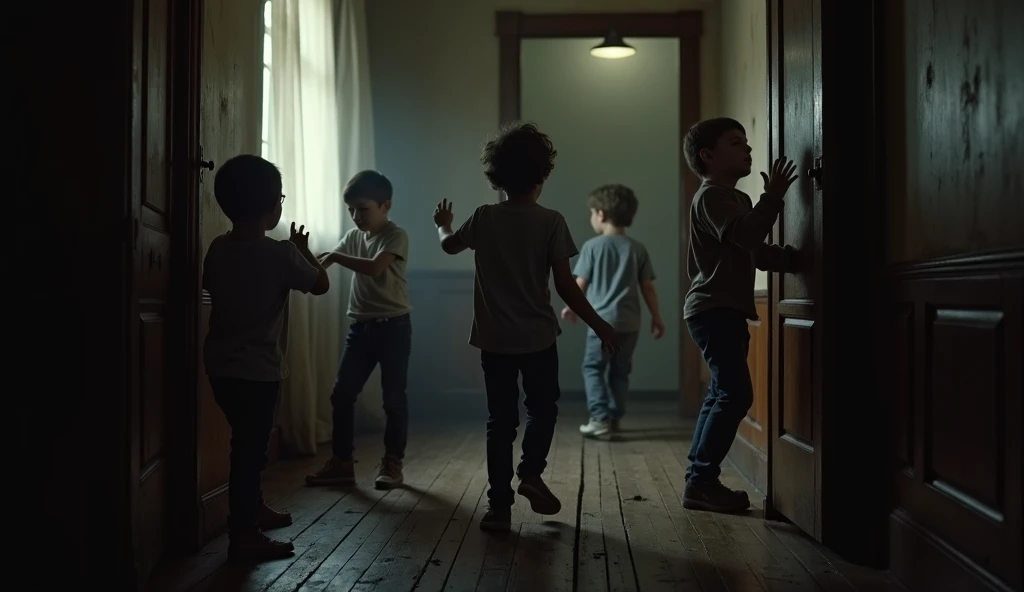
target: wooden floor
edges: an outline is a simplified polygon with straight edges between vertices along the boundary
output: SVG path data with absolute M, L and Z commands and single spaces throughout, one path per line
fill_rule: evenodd
M 679 501 L 690 432 L 671 406 L 650 404 L 633 408 L 623 424 L 623 431 L 612 441 L 584 441 L 577 432 L 583 413 L 564 404 L 544 479 L 564 503 L 561 514 L 546 518 L 532 513 L 520 497 L 514 507 L 512 533 L 498 535 L 481 533 L 477 525 L 487 505 L 483 423 L 437 426 L 413 425 L 405 468 L 406 487 L 386 493 L 372 489 L 375 463 L 382 450 L 379 436 L 363 437 L 358 444 L 357 489 L 304 488 L 303 475 L 321 464 L 325 457 L 276 463 L 265 474 L 265 493 L 274 508 L 291 510 L 295 524 L 272 534 L 293 540 L 297 552 L 291 558 L 247 568 L 225 566 L 226 536 L 219 537 L 193 558 L 165 563 L 152 578 L 151 590 L 253 591 L 334 590 L 569 591 L 632 590 L 775 591 L 902 590 L 887 574 L 846 564 L 787 524 L 763 521 L 760 507 L 741 517 L 683 510 Z M 728 467 L 722 480 L 732 487 L 749 489 L 753 501 L 763 497 Z

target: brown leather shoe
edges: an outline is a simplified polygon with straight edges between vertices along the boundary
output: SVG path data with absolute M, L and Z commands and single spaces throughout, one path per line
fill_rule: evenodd
M 249 531 L 237 533 L 231 533 L 228 554 L 228 561 L 235 563 L 249 563 L 267 561 L 287 557 L 293 554 L 295 546 L 289 541 L 278 541 L 269 538 L 257 529 Z
M 404 479 L 402 471 L 403 465 L 402 460 L 394 456 L 385 456 L 382 460 L 379 469 L 378 475 L 375 480 L 375 488 L 379 490 L 385 490 L 395 488 L 402 484 Z
M 327 460 L 325 464 L 321 469 L 314 473 L 306 476 L 306 483 L 312 486 L 335 485 L 355 485 L 354 460 L 344 460 L 332 457 Z
M 260 507 L 258 517 L 260 529 L 265 531 L 285 527 L 291 525 L 293 521 L 290 513 L 284 512 L 279 512 L 271 508 L 263 502 Z

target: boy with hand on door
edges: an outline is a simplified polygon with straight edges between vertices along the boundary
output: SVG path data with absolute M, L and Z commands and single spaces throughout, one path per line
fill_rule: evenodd
M 660 314 L 656 292 L 653 283 L 655 276 L 647 250 L 641 242 L 626 235 L 626 230 L 632 223 L 638 208 L 636 194 L 624 185 L 613 184 L 599 187 L 588 198 L 591 225 L 598 236 L 585 241 L 575 268 L 576 281 L 598 314 L 615 328 L 620 348 L 617 353 L 611 355 L 604 351 L 601 341 L 593 330 L 588 331 L 583 364 L 586 398 L 590 416 L 588 423 L 580 426 L 580 433 L 586 437 L 599 437 L 618 430 L 619 423 L 625 412 L 625 397 L 628 391 L 632 357 L 639 335 L 641 313 L 638 292 L 642 294 L 652 316 L 651 329 L 655 339 L 660 339 L 665 329 Z M 578 318 L 568 305 L 561 313 L 562 318 L 574 323 Z
M 381 383 L 386 423 L 384 436 L 385 454 L 380 463 L 374 486 L 378 489 L 391 489 L 403 483 L 403 462 L 408 434 L 407 379 L 411 342 L 410 306 L 406 274 L 408 243 L 407 233 L 388 218 L 393 192 L 392 183 L 382 173 L 368 170 L 356 174 L 344 187 L 343 198 L 356 227 L 347 232 L 335 248 L 318 256 L 325 267 L 337 264 L 352 270 L 348 315 L 351 320 L 331 397 L 333 412 L 333 455 L 318 472 L 305 476 L 309 485 L 355 485 L 353 451 L 354 403 L 378 363 L 381 367 Z
M 204 363 L 214 394 L 232 429 L 229 484 L 230 532 L 229 558 L 236 561 L 262 561 L 288 556 L 293 552 L 292 542 L 268 539 L 261 531 L 291 525 L 291 515 L 271 510 L 263 501 L 259 477 L 267 461 L 266 453 L 272 429 L 281 380 L 287 376 L 280 344 L 291 290 L 319 295 L 329 291 L 328 274 L 308 249 L 308 234 L 292 223 L 290 241 L 278 241 L 265 235 L 280 222 L 283 198 L 281 173 L 273 164 L 255 155 L 241 155 L 227 161 L 215 175 L 214 192 L 219 206 L 232 223 L 232 230 L 211 242 L 203 264 L 203 287 L 211 294 L 212 304 L 208 334 L 203 349 Z
M 514 494 L 511 488 L 513 444 L 519 424 L 518 377 L 522 375 L 527 420 L 522 447 L 523 455 L 516 472 L 520 479 L 517 492 L 529 500 L 534 512 L 550 515 L 559 513 L 562 504 L 542 480 L 557 418 L 559 393 L 556 337 L 562 332 L 549 298 L 548 279 L 552 274 L 557 293 L 596 333 L 606 348 L 613 353 L 617 348 L 615 329 L 596 314 L 575 282 L 568 262 L 577 252 L 563 216 L 536 203 L 558 155 L 549 138 L 531 124 L 514 123 L 506 126 L 496 138 L 486 144 L 481 160 L 492 187 L 505 193 L 504 202 L 479 206 L 455 233 L 451 228 L 453 217 L 451 203 L 445 200 L 438 204 L 433 216 L 443 251 L 452 255 L 472 248 L 475 261 L 474 312 L 470 344 L 480 349 L 489 413 L 486 435 L 489 509 L 479 524 L 486 531 L 509 531 Z
M 691 446 L 682 503 L 685 508 L 725 512 L 746 510 L 750 505 L 746 492 L 730 490 L 719 481 L 720 467 L 753 400 L 753 389 L 747 362 L 749 339 L 748 320 L 757 320 L 754 302 L 755 269 L 784 273 L 796 271 L 796 249 L 764 243 L 782 209 L 784 195 L 796 178 L 794 163 L 784 157 L 775 161 L 769 174 L 762 173 L 764 192 L 755 206 L 748 195 L 736 189 L 737 181 L 751 173 L 751 150 L 741 124 L 726 117 L 700 121 L 689 130 L 684 142 L 684 153 L 690 168 L 704 180 L 694 197 L 690 208 L 687 271 L 692 286 L 685 297 L 684 318 L 693 340 L 701 350 L 711 374 L 710 387 L 698 417 Z

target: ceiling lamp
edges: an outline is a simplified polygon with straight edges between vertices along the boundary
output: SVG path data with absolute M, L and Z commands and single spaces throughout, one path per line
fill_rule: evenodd
M 610 31 L 602 43 L 590 50 L 591 55 L 596 57 L 608 59 L 618 59 L 633 56 L 636 52 L 635 48 L 625 43 L 621 36 L 616 31 Z

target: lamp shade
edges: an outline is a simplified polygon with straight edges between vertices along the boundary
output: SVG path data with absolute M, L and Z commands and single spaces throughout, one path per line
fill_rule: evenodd
M 627 44 L 616 31 L 610 31 L 607 35 L 602 43 L 592 48 L 590 52 L 592 56 L 608 59 L 619 59 L 632 56 L 636 53 L 635 48 Z

